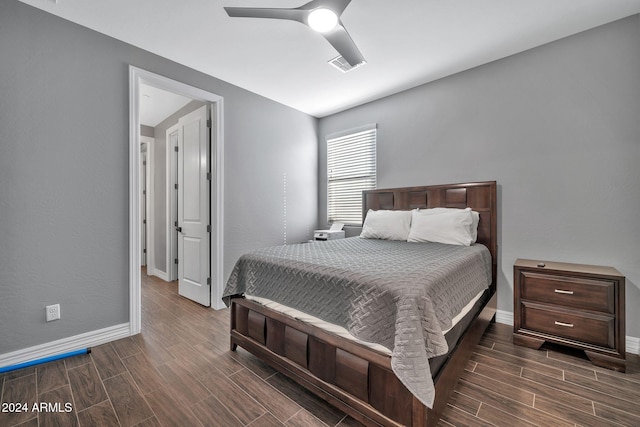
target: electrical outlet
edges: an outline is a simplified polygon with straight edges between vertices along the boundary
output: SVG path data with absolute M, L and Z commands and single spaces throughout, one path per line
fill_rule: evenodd
M 46 321 L 49 322 L 51 321 L 60 319 L 60 307 L 59 303 L 54 305 L 46 306 Z

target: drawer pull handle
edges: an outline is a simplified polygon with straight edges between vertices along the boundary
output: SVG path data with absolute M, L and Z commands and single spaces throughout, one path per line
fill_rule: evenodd
M 555 289 L 554 292 L 560 294 L 573 295 L 574 293 L 574 291 L 570 291 L 558 289 Z
M 573 328 L 574 326 L 574 325 L 570 323 L 566 323 L 557 321 L 555 321 L 555 325 L 560 326 L 567 327 L 569 327 Z

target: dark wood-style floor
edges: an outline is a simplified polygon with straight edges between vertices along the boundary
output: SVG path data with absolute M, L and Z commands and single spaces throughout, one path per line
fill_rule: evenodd
M 28 411 L 20 413 L 0 412 L 0 426 L 267 426 L 355 426 L 359 424 L 291 382 L 241 349 L 235 353 L 228 350 L 228 311 L 212 311 L 177 296 L 177 285 L 143 275 L 143 334 L 93 348 L 92 353 L 0 375 L 1 402 L 27 402 Z M 491 326 L 476 349 L 441 421 L 439 426 L 612 426 L 617 425 L 640 426 L 640 361 L 637 355 L 629 355 L 628 372 L 623 374 L 592 366 L 581 354 L 553 348 L 536 351 L 512 345 L 510 326 L 496 324 Z M 60 404 L 58 412 L 32 411 L 34 402 Z M 71 404 L 71 412 L 65 412 L 65 403 Z

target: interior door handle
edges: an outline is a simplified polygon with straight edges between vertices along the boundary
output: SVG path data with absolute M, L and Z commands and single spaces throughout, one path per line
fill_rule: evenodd
M 176 231 L 181 233 L 182 231 L 182 227 L 176 227 Z

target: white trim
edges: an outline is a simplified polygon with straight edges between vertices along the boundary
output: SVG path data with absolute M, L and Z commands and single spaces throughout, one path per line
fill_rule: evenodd
M 211 211 L 212 232 L 211 239 L 211 260 L 212 284 L 211 307 L 217 310 L 227 308 L 222 300 L 222 296 L 225 284 L 224 279 L 224 265 L 223 261 L 224 243 L 224 183 L 223 179 L 224 175 L 224 105 L 223 98 L 219 97 L 212 107 L 211 115 L 213 123 L 212 134 L 212 141 L 215 132 L 216 147 L 212 147 L 212 173 L 215 177 L 214 185 L 211 186 L 211 201 L 213 209 Z
M 156 276 L 161 279 L 167 282 L 170 282 L 169 277 L 167 273 L 155 268 L 152 275 Z M 147 270 L 147 274 L 150 275 L 148 271 Z
M 129 71 L 129 113 L 130 117 L 129 170 L 129 274 L 130 302 L 129 317 L 130 335 L 134 335 L 140 332 L 141 328 L 141 286 L 140 267 L 141 263 L 140 254 L 140 228 L 139 224 L 140 212 L 139 200 L 140 182 L 139 170 L 140 156 L 140 126 L 139 109 L 140 77 L 135 68 L 130 66 Z
M 69 352 L 95 346 L 130 336 L 130 325 L 127 323 L 85 333 L 42 344 L 28 348 L 0 355 L 0 366 L 4 367 L 26 362 L 37 360 L 42 358 Z
M 175 124 L 166 130 L 165 134 L 166 156 L 166 193 L 165 197 L 166 203 L 166 217 L 167 221 L 166 236 L 166 253 L 167 277 L 166 281 L 172 281 L 177 280 L 178 276 L 175 260 L 178 256 L 177 251 L 177 239 L 175 227 L 175 221 L 177 221 L 177 202 L 174 202 L 175 187 L 177 175 L 177 164 L 175 148 L 177 147 L 177 139 L 175 145 L 170 145 L 170 135 L 175 132 L 177 133 L 179 129 L 179 124 Z
M 628 336 L 626 336 L 626 347 L 625 352 L 633 354 L 640 355 L 640 338 L 636 337 Z
M 215 182 L 211 187 L 211 211 L 212 227 L 211 260 L 212 282 L 211 288 L 212 296 L 212 307 L 216 309 L 226 308 L 221 299 L 224 286 L 223 265 L 224 229 L 223 204 L 224 196 L 224 116 L 223 97 L 142 69 L 129 65 L 129 117 L 130 127 L 129 216 L 129 245 L 130 261 L 129 265 L 130 301 L 130 315 L 131 335 L 139 333 L 141 328 L 141 305 L 140 250 L 139 209 L 137 205 L 139 188 L 139 141 L 140 135 L 139 102 L 140 84 L 145 84 L 195 99 L 213 103 L 212 120 L 214 124 L 212 131 L 212 173 Z
M 513 326 L 513 312 L 511 312 L 503 310 L 497 310 L 496 313 L 496 322 L 499 323 Z
M 147 136 L 140 136 L 140 143 L 146 143 L 147 149 L 146 162 L 147 160 L 146 175 L 147 193 L 146 214 L 147 224 L 146 231 L 147 245 L 146 258 L 147 274 L 154 275 L 156 270 L 155 263 L 155 209 L 153 208 L 155 204 L 154 189 L 155 157 L 155 139 Z

